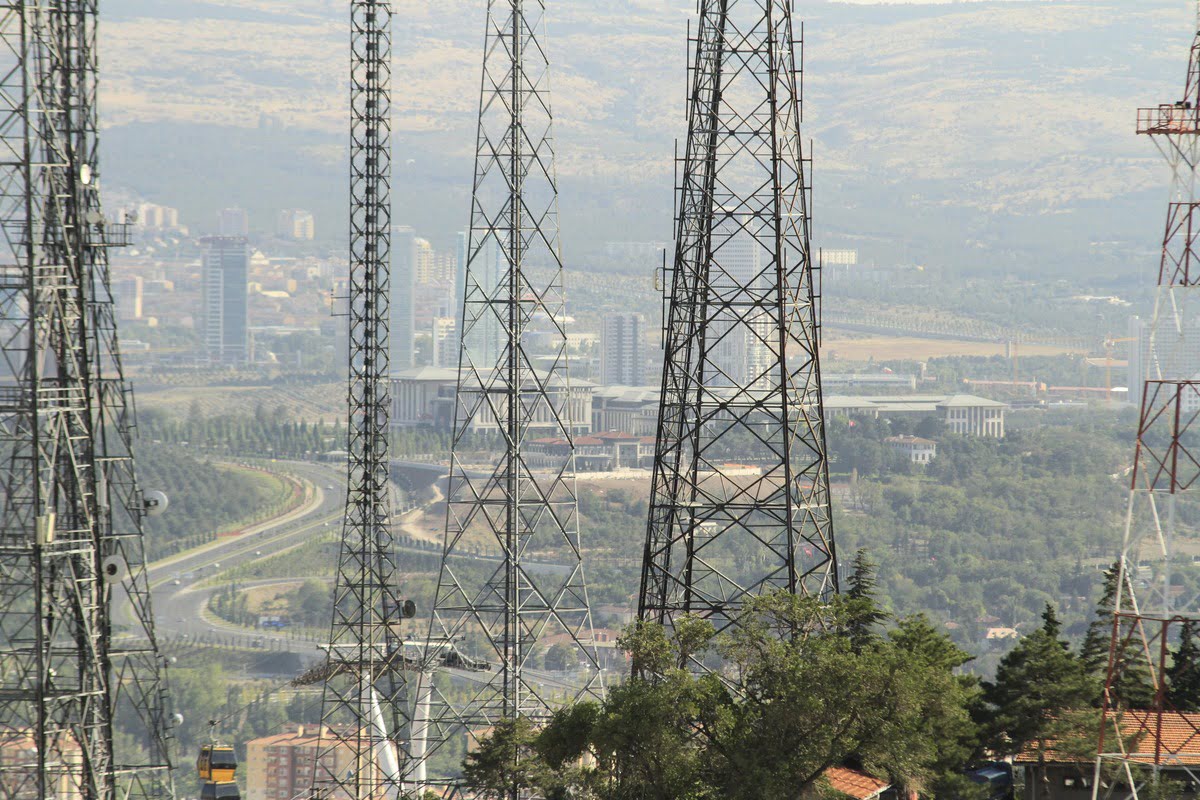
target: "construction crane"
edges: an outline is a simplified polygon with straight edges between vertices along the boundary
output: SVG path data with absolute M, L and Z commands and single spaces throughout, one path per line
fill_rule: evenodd
M 1116 344 L 1137 341 L 1137 337 L 1115 337 L 1109 336 L 1104 340 L 1105 358 L 1106 392 L 1106 400 L 1111 403 L 1112 399 L 1112 376 L 1113 354 Z

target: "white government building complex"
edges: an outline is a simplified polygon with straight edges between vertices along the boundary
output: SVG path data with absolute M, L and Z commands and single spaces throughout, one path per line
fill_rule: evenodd
M 949 433 L 990 438 L 1004 438 L 1007 404 L 968 394 L 904 394 L 900 395 L 825 395 L 825 416 L 869 417 L 874 418 L 904 416 L 919 418 L 935 415 L 942 419 Z M 600 386 L 574 378 L 570 382 L 571 412 L 574 434 L 617 431 L 637 436 L 651 436 L 655 434 L 660 388 L 652 386 Z M 396 427 L 429 426 L 448 430 L 453 424 L 457 373 L 451 368 L 421 367 L 396 373 L 391 381 L 392 399 L 391 424 Z M 491 417 L 474 421 L 475 430 L 494 429 L 495 421 Z

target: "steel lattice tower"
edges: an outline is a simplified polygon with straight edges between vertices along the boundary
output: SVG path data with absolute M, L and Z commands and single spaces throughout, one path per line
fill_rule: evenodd
M 1172 177 L 1153 314 L 1147 342 L 1133 341 L 1130 346 L 1141 348 L 1142 378 L 1141 412 L 1128 501 L 1103 712 L 1093 789 L 1094 797 L 1137 797 L 1145 788 L 1143 781 L 1163 767 L 1187 770 L 1192 781 L 1200 779 L 1200 714 L 1180 714 L 1173 706 L 1169 671 L 1171 652 L 1186 629 L 1200 624 L 1200 596 L 1189 584 L 1196 573 L 1178 546 L 1191 537 L 1200 494 L 1200 380 L 1191 354 L 1200 346 L 1200 193 L 1196 182 L 1200 161 L 1200 12 L 1198 8 L 1182 99 L 1138 112 L 1137 133 L 1151 138 L 1168 163 Z M 1130 707 L 1121 690 L 1134 670 L 1149 679 L 1155 694 L 1149 707 Z
M 562 700 L 599 696 L 602 690 L 581 557 L 573 435 L 589 423 L 567 376 L 566 315 L 558 223 L 558 201 L 543 0 L 489 0 L 487 18 L 453 445 L 443 557 L 426 654 L 429 663 L 474 667 L 476 683 L 453 697 L 427 687 L 419 706 L 431 758 L 450 741 L 485 732 L 497 722 L 523 716 L 541 723 Z M 530 667 L 539 642 L 551 637 L 570 646 L 579 665 L 570 679 L 553 678 Z M 495 559 L 463 561 L 464 552 L 481 545 L 497 548 Z M 535 329 L 548 344 L 536 362 L 526 339 Z M 453 777 L 431 776 L 431 782 L 454 783 Z M 554 567 L 531 563 L 533 553 Z
M 0 4 L 0 227 L 4 232 L 0 269 L 0 456 L 3 511 L 0 515 L 0 743 L 9 755 L 0 765 L 0 798 L 168 798 L 174 795 L 168 755 L 165 672 L 154 635 L 142 531 L 147 504 L 136 480 L 133 456 L 133 402 L 120 363 L 106 248 L 124 243 L 124 228 L 108 228 L 101 211 L 98 164 L 96 2 L 77 0 Z
M 334 604 L 323 689 L 322 722 L 313 787 L 313 796 L 362 800 L 394 797 L 401 789 L 407 760 L 399 741 L 406 731 L 402 638 L 399 629 L 402 617 L 391 527 L 388 423 L 389 399 L 388 316 L 391 202 L 390 37 L 391 9 L 388 0 L 355 0 L 351 5 L 350 293 L 349 298 L 350 353 L 347 499 L 334 592 Z
M 710 619 L 719 630 L 730 624 L 747 598 L 776 590 L 823 596 L 837 590 L 818 352 L 819 302 L 809 238 L 810 203 L 800 131 L 802 105 L 790 0 L 703 0 L 691 54 L 687 144 L 681 162 L 675 257 L 666 277 L 670 293 L 664 332 L 665 361 L 651 500 L 639 606 L 639 618 L 671 626 L 678 615 L 691 614 Z

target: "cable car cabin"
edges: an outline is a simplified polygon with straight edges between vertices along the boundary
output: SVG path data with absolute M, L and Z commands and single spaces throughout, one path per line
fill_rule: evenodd
M 209 744 L 202 746 L 197 762 L 197 770 L 201 781 L 207 784 L 217 784 L 235 781 L 235 773 L 238 763 L 233 747 L 225 745 L 215 745 Z
M 235 782 L 208 782 L 203 784 L 201 791 L 201 800 L 241 800 L 241 798 L 238 786 Z

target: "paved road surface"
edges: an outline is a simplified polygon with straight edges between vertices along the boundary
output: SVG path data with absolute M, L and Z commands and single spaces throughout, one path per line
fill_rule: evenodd
M 344 507 L 343 491 L 339 488 L 345 481 L 344 470 L 331 465 L 301 462 L 278 462 L 279 469 L 297 476 L 313 488 L 312 501 L 297 511 L 254 528 L 242 535 L 221 540 L 200 550 L 152 564 L 149 571 L 156 622 L 156 630 L 161 640 L 236 635 L 245 636 L 244 630 L 233 626 L 207 623 L 200 613 L 213 589 L 201 589 L 196 586 L 219 571 L 267 557 L 304 541 L 329 527 L 339 527 Z M 286 635 L 271 635 L 282 644 L 290 640 Z
M 199 585 L 214 574 L 239 565 L 267 558 L 331 527 L 339 528 L 344 510 L 344 470 L 330 465 L 305 462 L 278 462 L 279 470 L 295 475 L 313 487 L 313 500 L 305 506 L 281 518 L 251 529 L 243 536 L 221 540 L 200 550 L 152 564 L 149 571 L 156 622 L 156 631 L 161 641 L 181 640 L 223 642 L 270 651 L 289 651 L 297 654 L 306 664 L 325 657 L 317 642 L 288 631 L 250 631 L 204 614 L 210 597 L 219 587 Z M 526 671 L 540 683 L 557 688 L 573 688 L 573 682 L 563 676 L 536 670 Z M 562 574 L 569 569 L 566 565 L 531 561 L 525 565 L 528 570 Z M 453 670 L 455 678 L 473 682 L 487 681 L 487 675 Z M 299 576 L 242 582 L 247 586 L 269 585 L 303 578 Z M 499 564 L 499 557 L 483 555 L 464 555 L 460 558 Z M 404 547 L 401 551 L 426 554 L 437 553 L 438 547 Z

